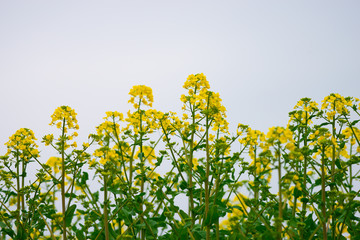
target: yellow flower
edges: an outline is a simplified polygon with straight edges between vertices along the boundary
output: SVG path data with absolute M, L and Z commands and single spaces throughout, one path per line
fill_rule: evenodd
M 128 102 L 133 104 L 135 109 L 139 107 L 138 103 L 143 104 L 146 106 L 152 107 L 153 99 L 152 89 L 151 88 L 144 85 L 136 85 L 138 86 L 133 86 L 129 93 L 131 96 L 130 100 Z
M 61 158 L 55 157 L 50 157 L 46 163 L 46 165 L 47 165 L 53 168 L 55 173 L 58 173 L 61 166 Z
M 143 146 L 142 149 L 143 156 L 144 156 L 143 160 L 147 160 L 151 165 L 155 165 L 153 161 L 154 160 L 156 159 L 155 152 L 155 151 L 152 147 L 148 146 Z M 141 152 L 140 153 L 140 148 L 135 155 L 135 159 L 139 159 L 139 156 Z
M 74 110 L 67 106 L 61 106 L 60 108 L 59 106 L 51 116 L 52 121 L 51 121 L 50 125 L 56 125 L 58 129 L 59 128 L 63 128 L 64 126 L 65 133 L 67 129 L 79 129 L 79 127 L 77 123 L 76 115 L 77 115 Z
M 8 150 L 5 156 L 10 156 L 11 154 L 15 154 L 19 157 L 27 162 L 28 161 L 32 158 L 36 158 L 39 156 L 39 152 L 37 148 L 38 147 L 36 143 L 35 142 L 36 139 L 32 130 L 26 128 L 22 128 L 18 130 L 10 137 L 9 136 L 9 141 L 4 145 L 6 145 Z
M 286 148 L 291 151 L 294 151 L 296 148 L 294 143 L 290 142 L 286 145 Z
M 227 214 L 227 219 L 223 220 L 220 224 L 221 228 L 225 229 L 230 228 L 231 228 L 232 225 L 236 225 L 237 222 L 239 217 L 242 217 L 243 215 L 247 215 L 247 211 L 248 207 L 245 202 L 245 201 L 247 198 L 246 196 L 238 192 L 233 200 L 233 201 L 227 203 L 228 206 L 232 207 L 232 208 L 232 212 Z M 237 206 L 235 207 L 232 206 Z
M 132 113 L 128 112 L 128 118 L 125 118 L 129 125 L 123 130 L 132 129 L 136 135 L 140 132 L 140 128 L 141 128 L 143 133 L 151 133 L 155 130 L 159 128 L 160 128 L 160 124 L 159 120 L 163 118 L 162 113 L 158 111 L 153 109 L 148 109 L 150 110 L 142 111 L 137 111 Z
M 10 203 L 9 201 L 10 206 L 12 206 L 16 204 L 17 202 L 17 198 L 16 197 L 12 197 L 11 199 L 10 197 Z
M 53 134 L 50 134 L 46 135 L 43 137 L 43 141 L 45 144 L 45 146 L 47 146 L 51 144 L 54 138 Z
M 350 112 L 349 112 L 348 108 L 351 108 L 353 105 L 353 99 L 348 97 L 347 99 L 339 94 L 335 94 L 333 93 L 323 99 L 321 109 L 323 110 L 326 115 L 327 120 L 332 120 L 335 118 L 336 114 L 343 115 L 349 115 Z
M 184 104 L 182 110 L 188 110 L 193 114 L 190 117 L 190 119 L 194 117 L 196 121 L 207 117 L 212 123 L 212 130 L 215 131 L 219 130 L 224 133 L 228 133 L 228 123 L 226 120 L 226 108 L 222 105 L 222 101 L 219 94 L 211 91 L 209 91 L 210 87 L 209 83 L 206 79 L 206 77 L 202 72 L 201 74 L 191 75 L 186 80 L 183 87 L 188 90 L 188 96 L 182 95 L 181 100 Z M 183 116 L 183 120 L 187 120 L 189 115 L 185 114 Z
M 31 239 L 35 239 L 39 237 L 40 233 L 36 228 L 33 228 L 31 233 L 30 234 Z
M 203 73 L 199 73 L 201 74 L 189 75 L 183 86 L 183 88 L 187 89 L 189 90 L 189 94 L 192 95 L 196 90 L 209 89 L 210 87 L 209 83 L 206 79 L 206 77 Z
M 274 127 L 270 128 L 266 136 L 267 140 L 267 143 L 271 145 L 274 145 L 279 143 L 284 144 L 288 142 L 293 142 L 293 135 L 292 131 L 287 128 L 285 129 L 282 127 Z M 291 148 L 291 145 L 290 146 Z

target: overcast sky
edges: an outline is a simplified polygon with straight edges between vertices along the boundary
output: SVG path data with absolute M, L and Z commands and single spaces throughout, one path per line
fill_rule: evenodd
M 203 73 L 207 75 L 212 91 L 219 92 L 227 109 L 228 119 L 234 132 L 236 123 L 249 124 L 252 128 L 264 131 L 275 125 L 285 125 L 288 120 L 288 113 L 301 97 L 310 97 L 319 102 L 332 91 L 347 96 L 360 97 L 360 1 L 333 1 L 329 0 L 303 1 L 253 1 L 202 1 L 198 0 L 186 1 L 109 1 L 36 1 L 0 0 L 0 154 L 6 153 L 4 144 L 17 129 L 24 127 L 32 129 L 39 140 L 45 134 L 57 131 L 49 126 L 50 116 L 57 106 L 68 105 L 75 109 L 78 114 L 80 137 L 86 138 L 102 120 L 106 110 L 126 113 L 130 108 L 128 92 L 133 85 L 143 84 L 153 88 L 155 105 L 158 110 L 180 112 L 181 107 L 180 96 L 185 91 L 181 87 L 189 74 Z

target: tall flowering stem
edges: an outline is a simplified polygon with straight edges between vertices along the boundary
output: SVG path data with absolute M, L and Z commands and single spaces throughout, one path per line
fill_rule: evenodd
M 301 177 L 296 184 L 297 191 L 301 190 L 303 192 L 302 196 L 305 197 L 307 192 L 307 186 L 308 172 L 309 164 L 311 164 L 311 155 L 310 157 L 311 150 L 310 145 L 313 140 L 309 138 L 311 131 L 311 124 L 313 123 L 312 119 L 313 119 L 319 114 L 318 104 L 309 98 L 302 98 L 295 106 L 293 111 L 288 114 L 290 115 L 289 126 L 290 128 L 297 132 L 296 139 L 294 148 L 288 149 L 291 151 L 291 155 L 295 162 L 296 173 L 298 173 Z M 308 201 L 302 201 L 301 220 L 305 222 Z M 297 209 L 297 201 L 300 196 L 296 195 L 294 201 L 293 215 L 294 217 Z M 300 237 L 304 238 L 304 231 L 303 225 L 299 225 L 299 229 Z M 298 178 L 298 175 L 295 176 Z
M 25 128 L 21 128 L 14 133 L 9 139 L 9 141 L 5 144 L 7 147 L 7 152 L 5 156 L 10 163 L 14 160 L 16 171 L 16 177 L 17 207 L 17 219 L 16 223 L 18 235 L 19 238 L 27 238 L 27 233 L 26 226 L 24 226 L 26 220 L 25 217 L 25 181 L 27 165 L 29 164 L 32 159 L 39 157 L 39 153 L 37 144 L 35 142 L 36 139 L 32 130 Z
M 277 231 L 276 234 L 276 239 L 281 239 L 283 231 L 282 225 L 283 219 L 283 193 L 282 168 L 283 168 L 281 160 L 282 152 L 286 145 L 287 149 L 291 144 L 292 146 L 294 141 L 293 138 L 293 133 L 290 129 L 281 127 L 274 127 L 269 129 L 269 131 L 267 134 L 267 142 L 274 150 L 274 159 L 277 164 L 278 176 L 278 216 L 275 220 L 275 226 Z
M 62 215 L 62 232 L 63 240 L 67 239 L 66 211 L 67 210 L 66 205 L 65 187 L 66 169 L 66 165 L 65 152 L 67 148 L 72 147 L 77 147 L 76 142 L 73 142 L 70 146 L 67 142 L 71 140 L 78 135 L 76 131 L 69 135 L 69 130 L 76 130 L 80 128 L 77 123 L 76 114 L 74 110 L 67 106 L 62 106 L 57 108 L 51 117 L 52 119 L 50 125 L 56 125 L 57 128 L 61 130 L 61 134 L 57 141 L 57 149 L 61 156 L 61 183 L 60 181 L 61 189 L 61 193 Z M 52 137 L 45 136 L 44 141 Z

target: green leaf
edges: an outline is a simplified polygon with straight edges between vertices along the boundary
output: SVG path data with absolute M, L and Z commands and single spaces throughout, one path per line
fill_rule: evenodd
M 186 181 L 181 181 L 180 186 L 181 189 L 183 190 L 188 188 L 188 185 Z
M 66 210 L 65 217 L 65 221 L 67 226 L 69 226 L 70 225 L 76 209 L 76 205 L 74 204 L 72 205 Z
M 15 238 L 15 233 L 12 229 L 6 228 L 6 224 L 2 222 L 0 222 L 1 231 L 5 233 L 11 237 L 11 238 Z
M 219 218 L 218 210 L 216 205 L 211 205 L 209 209 L 209 211 L 206 218 L 204 222 L 205 225 L 210 225 L 214 223 L 216 223 Z
M 143 154 L 142 152 L 138 154 L 138 158 L 141 160 L 143 160 L 145 156 L 144 153 Z
M 86 182 L 89 178 L 88 177 L 88 173 L 87 172 L 83 172 L 83 174 L 81 178 L 81 184 L 85 184 Z
M 78 240 L 86 240 L 85 236 L 83 231 L 79 230 L 77 231 L 76 232 L 76 236 Z
M 294 196 L 295 198 L 299 198 L 302 194 L 302 191 L 298 190 L 299 189 L 295 187 L 294 190 Z
M 155 194 L 156 194 L 157 200 L 161 201 L 165 196 L 162 190 L 163 189 L 158 189 L 160 190 L 157 190 Z
M 184 220 L 189 219 L 189 215 L 182 210 L 180 208 L 180 212 L 179 210 L 181 216 Z
M 339 159 L 336 159 L 335 161 L 335 165 L 340 169 L 342 169 L 342 167 Z
M 351 123 L 351 126 L 353 126 L 359 122 L 360 120 L 360 119 L 356 120 Z
M 155 166 L 160 166 L 163 160 L 163 154 L 161 157 L 157 157 L 157 162 L 156 160 Z

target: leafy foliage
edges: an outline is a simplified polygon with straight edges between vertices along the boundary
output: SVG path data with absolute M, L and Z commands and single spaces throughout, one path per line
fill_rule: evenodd
M 130 91 L 130 102 L 134 108 L 125 115 L 118 112 L 106 112 L 104 120 L 89 137 L 89 141 L 78 147 L 76 140 L 78 127 L 75 111 L 67 106 L 56 108 L 50 124 L 58 127 L 58 135 L 50 134 L 43 137 L 42 143 L 53 148 L 55 156 L 43 162 L 33 131 L 23 128 L 18 130 L 6 144 L 8 151 L 0 160 L 0 239 L 190 239 L 357 239 L 360 231 L 360 209 L 359 164 L 360 160 L 359 99 L 331 94 L 324 99 L 321 107 L 309 98 L 301 99 L 290 114 L 289 124 L 285 127 L 272 127 L 266 134 L 240 123 L 234 135 L 229 133 L 225 110 L 218 93 L 212 92 L 204 74 L 189 75 L 184 85 L 188 93 L 181 96 L 183 114 L 179 116 L 174 112 L 163 113 L 152 108 L 153 97 L 151 88 L 144 86 L 134 86 Z M 36 179 L 31 179 L 27 174 L 30 165 L 37 168 Z

